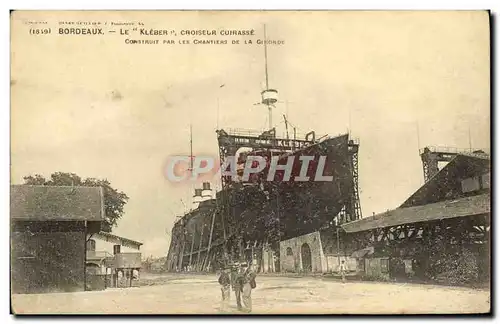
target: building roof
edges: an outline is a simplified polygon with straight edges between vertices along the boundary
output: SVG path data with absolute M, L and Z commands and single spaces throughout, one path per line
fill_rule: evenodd
M 461 183 L 463 179 L 480 175 L 490 172 L 490 160 L 487 156 L 479 155 L 468 155 L 460 154 L 455 157 L 435 175 L 415 192 L 400 206 L 401 208 L 427 204 L 454 198 L 462 194 Z
M 110 233 L 104 232 L 100 232 L 92 235 L 92 238 L 99 239 L 104 241 L 113 243 L 121 245 L 127 247 L 139 250 L 143 243 L 133 240 L 115 235 Z
M 104 201 L 102 188 L 98 187 L 60 186 L 24 185 L 11 185 L 10 204 L 10 217 L 14 220 L 39 221 L 102 221 L 105 215 L 104 208 Z
M 405 208 L 399 208 L 386 212 L 351 222 L 342 225 L 342 228 L 349 233 L 365 231 L 378 228 L 382 228 L 407 224 L 432 221 L 437 220 L 460 217 L 482 215 L 489 213 L 491 208 L 490 193 L 473 196 L 424 205 Z

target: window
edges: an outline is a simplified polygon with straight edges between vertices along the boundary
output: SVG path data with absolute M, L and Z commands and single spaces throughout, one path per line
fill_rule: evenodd
M 92 239 L 90 239 L 89 241 L 88 239 L 87 246 L 87 251 L 95 251 L 96 249 L 96 241 Z
M 293 254 L 293 252 L 291 248 L 289 246 L 286 250 L 286 255 L 288 256 L 292 256 Z

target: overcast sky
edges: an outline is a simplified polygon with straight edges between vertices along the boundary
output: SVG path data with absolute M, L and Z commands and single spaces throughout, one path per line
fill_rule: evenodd
M 48 176 L 55 171 L 72 172 L 84 177 L 107 178 L 114 187 L 125 192 L 131 198 L 115 234 L 144 242 L 143 254 L 165 255 L 169 247 L 169 232 L 176 216 L 182 214 L 192 195 L 190 185 L 174 185 L 165 179 L 163 168 L 168 156 L 189 153 L 189 123 L 193 125 L 193 153 L 218 156 L 215 128 L 265 129 L 267 122 L 267 112 L 263 106 L 256 106 L 265 80 L 263 47 L 255 44 L 255 40 L 263 37 L 263 23 L 267 24 L 268 39 L 284 40 L 286 44 L 268 47 L 270 86 L 279 90 L 280 101 L 272 117 L 280 135 L 284 132 L 283 113 L 302 134 L 314 129 L 317 134 L 341 134 L 351 128 L 352 136 L 360 138 L 359 169 L 362 211 L 365 216 L 396 207 L 424 182 L 418 148 L 428 145 L 469 148 L 469 134 L 473 147 L 486 148 L 490 147 L 489 40 L 488 15 L 484 12 L 327 12 L 273 13 L 245 12 L 195 13 L 138 12 L 107 13 L 14 13 L 12 38 L 11 177 L 12 183 L 21 183 L 24 175 L 38 173 Z M 126 45 L 124 36 L 108 34 L 101 36 L 30 35 L 24 22 L 30 19 L 46 20 L 53 33 L 57 31 L 59 21 L 143 21 L 144 27 L 179 31 L 185 29 L 255 29 L 256 37 L 204 37 L 210 39 L 253 40 L 253 45 Z M 152 39 L 195 39 L 191 37 L 160 36 Z M 136 35 L 132 39 L 147 39 Z

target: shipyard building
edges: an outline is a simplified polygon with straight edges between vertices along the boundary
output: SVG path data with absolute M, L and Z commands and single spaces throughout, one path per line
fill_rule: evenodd
M 488 282 L 490 265 L 490 156 L 482 151 L 458 150 L 428 147 L 420 151 L 425 183 L 396 209 L 361 219 L 357 189 L 357 158 L 358 144 L 344 136 L 338 143 L 344 144 L 344 155 L 337 155 L 335 163 L 342 165 L 342 156 L 345 167 L 343 175 L 344 183 L 336 191 L 322 185 L 318 187 L 293 187 L 291 195 L 289 185 L 278 181 L 267 193 L 261 184 L 228 184 L 228 191 L 214 195 L 205 190 L 206 199 L 200 202 L 199 207 L 179 219 L 172 232 L 173 236 L 166 265 L 167 271 L 214 271 L 224 263 L 240 260 L 250 260 L 260 272 L 335 273 L 343 260 L 353 276 L 378 280 L 431 280 L 450 283 Z M 302 191 L 315 193 L 308 199 L 315 199 L 312 204 L 302 199 Z M 321 200 L 323 189 L 325 197 L 334 197 L 329 204 Z M 298 190 L 291 203 L 284 201 Z M 437 167 L 443 162 L 447 164 L 441 168 Z M 206 182 L 204 190 L 211 186 Z M 260 201 L 259 192 L 264 192 Z M 298 218 L 299 214 L 309 216 Z

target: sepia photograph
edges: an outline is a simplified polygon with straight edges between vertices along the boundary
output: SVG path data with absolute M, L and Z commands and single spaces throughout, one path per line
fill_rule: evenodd
M 394 315 L 491 314 L 491 307 L 491 57 L 491 14 L 488 10 L 396 11 L 241 11 L 11 10 L 10 15 L 10 306 L 13 315 L 290 315 Z

